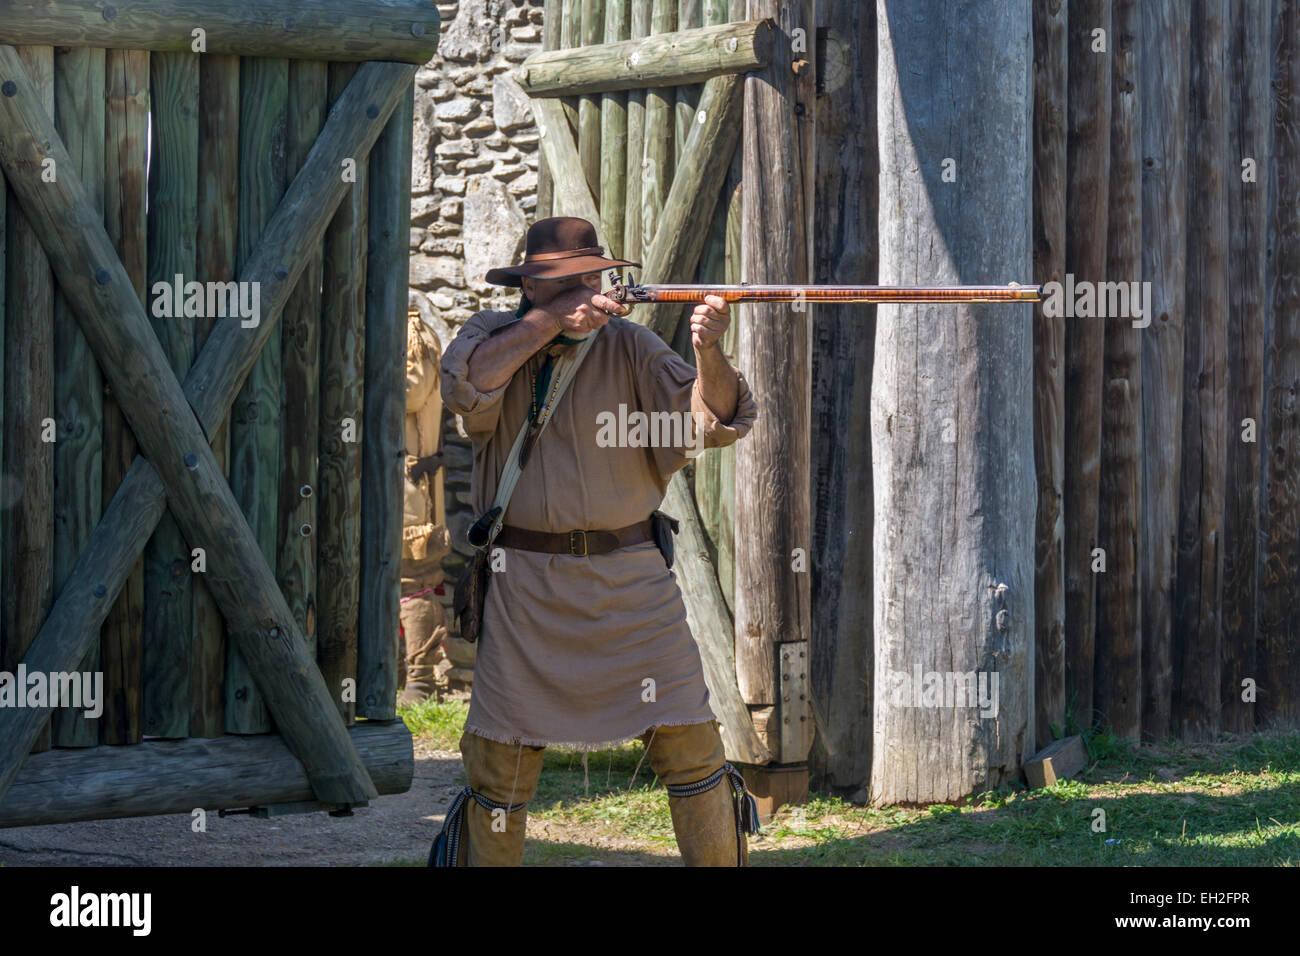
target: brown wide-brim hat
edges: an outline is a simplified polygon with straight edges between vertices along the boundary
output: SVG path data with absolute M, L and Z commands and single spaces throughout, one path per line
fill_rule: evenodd
M 489 269 L 484 276 L 487 283 L 519 288 L 521 276 L 544 280 L 568 278 L 619 266 L 633 266 L 640 267 L 640 263 L 606 258 L 598 240 L 594 226 L 586 220 L 574 217 L 555 217 L 537 221 L 527 232 L 525 260 L 521 265 Z

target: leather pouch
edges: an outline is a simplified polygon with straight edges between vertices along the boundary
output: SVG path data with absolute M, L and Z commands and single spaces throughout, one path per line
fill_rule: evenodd
M 674 518 L 660 511 L 654 511 L 651 517 L 654 540 L 665 560 L 667 568 L 671 569 L 674 562 L 674 545 L 673 536 L 679 531 L 679 522 Z
M 471 643 L 477 642 L 481 630 L 487 590 L 490 581 L 489 554 L 486 548 L 476 548 L 472 559 L 461 573 L 456 583 L 453 610 L 459 624 L 461 638 Z

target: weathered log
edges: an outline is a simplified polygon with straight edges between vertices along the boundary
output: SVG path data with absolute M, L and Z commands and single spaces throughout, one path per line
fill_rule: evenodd
M 102 512 L 103 387 L 98 367 L 67 303 L 56 289 L 54 321 L 54 417 L 61 431 L 54 450 L 54 521 L 53 592 L 59 592 Z M 104 192 L 105 57 L 103 49 L 58 49 L 55 58 L 55 124 L 76 164 L 92 208 L 103 214 Z M 63 708 L 52 719 L 52 742 L 59 747 L 89 747 L 99 743 L 98 718 L 87 718 L 82 710 Z M 77 667 L 83 673 L 101 672 L 99 646 L 94 645 Z
M 675 158 L 680 159 L 686 138 L 695 119 L 696 109 L 701 91 L 700 84 L 680 84 L 675 88 L 674 133 Z M 700 28 L 703 24 L 702 0 L 678 0 L 676 31 L 680 32 Z
M 1146 437 L 1143 461 L 1144 501 L 1141 544 L 1143 611 L 1142 673 L 1143 677 L 1142 733 L 1146 739 L 1164 739 L 1171 731 L 1173 594 L 1178 520 L 1178 483 L 1181 466 L 1181 423 L 1187 218 L 1187 135 L 1188 25 L 1184 5 L 1174 0 L 1143 0 L 1141 87 L 1148 92 L 1143 102 L 1143 279 L 1152 283 L 1148 309 L 1153 321 L 1143 332 L 1143 433 Z
M 1185 316 L 1182 459 L 1174 629 L 1174 721 L 1184 739 L 1207 739 L 1219 729 L 1221 670 L 1221 613 L 1227 441 L 1228 216 L 1226 176 L 1240 165 L 1228 155 L 1227 86 L 1227 0 L 1193 0 L 1190 25 L 1189 142 L 1196 146 L 1189 150 L 1189 221 L 1197 224 L 1187 241 L 1187 304 Z
M 643 240 L 643 228 L 642 217 L 646 90 L 638 88 L 629 90 L 627 96 L 627 130 L 624 237 L 622 246 L 624 259 L 640 263 L 647 245 Z M 631 16 L 631 36 L 634 40 L 650 35 L 651 5 L 643 2 L 632 3 Z
M 54 518 L 53 507 L 54 443 L 48 440 L 47 420 L 54 421 L 53 395 L 54 281 L 30 212 L 17 203 L 11 184 L 7 211 L 6 310 L 16 327 L 20 315 L 22 332 L 6 335 L 4 394 L 6 436 L 4 472 L 23 491 L 21 506 L 6 511 L 5 565 L 8 570 L 5 597 L 0 603 L 5 639 L 5 670 L 12 672 L 36 637 L 52 603 Z M 18 49 L 17 57 L 40 97 L 39 105 L 50 116 L 54 111 L 53 51 L 49 46 Z M 37 751 L 50 747 L 50 732 L 42 731 L 33 742 Z M 88 646 L 65 669 L 75 668 Z
M 766 67 L 772 58 L 775 39 L 770 23 L 761 19 L 675 31 L 676 0 L 655 0 L 652 36 L 588 48 L 533 54 L 518 67 L 519 83 L 533 96 L 569 96 L 657 86 L 662 88 L 702 82 L 717 75 L 748 72 Z
M 649 250 L 658 237 L 660 216 L 674 178 L 673 115 L 674 90 L 669 86 L 649 87 L 646 92 L 645 127 L 642 176 L 642 242 L 648 259 Z M 673 32 L 676 22 L 676 0 L 653 0 L 651 19 L 652 34 L 660 35 Z
M 277 581 L 306 638 L 309 656 L 317 657 L 315 536 L 317 527 L 318 456 L 322 247 L 312 248 L 300 279 L 284 309 L 281 326 L 283 444 L 278 508 L 280 520 Z M 327 109 L 328 65 L 322 62 L 296 61 L 289 64 L 288 94 L 287 167 L 290 178 L 300 171 L 324 124 Z
M 149 52 L 110 50 L 106 51 L 105 130 L 105 227 L 140 302 L 145 303 L 146 259 L 146 169 L 148 112 Z M 100 665 L 104 673 L 104 712 L 100 722 L 100 742 L 107 744 L 135 744 L 141 741 L 143 593 L 143 560 L 136 561 L 103 625 L 100 643 Z M 109 386 L 105 386 L 103 408 L 103 502 L 112 501 L 137 454 L 136 441 Z
M 1096 578 L 1094 550 L 1097 546 L 1104 334 L 1105 324 L 1092 317 L 1065 322 L 1065 434 L 1070 437 L 1064 448 L 1064 558 L 1067 703 L 1085 728 L 1093 724 L 1096 611 Z M 1079 280 L 1096 283 L 1104 282 L 1107 251 L 1111 88 L 1111 0 L 1077 0 L 1070 4 L 1068 30 L 1068 141 L 1066 211 L 1066 270 Z M 1105 52 L 1093 50 L 1098 41 L 1096 30 L 1104 31 Z
M 318 622 L 318 659 L 322 674 L 346 723 L 351 724 L 355 716 L 355 694 L 344 694 L 345 682 L 356 680 L 360 565 L 363 391 L 365 362 L 365 294 L 367 257 L 368 157 L 358 156 L 354 180 L 325 232 L 320 374 L 319 485 L 317 552 L 319 609 Z M 354 64 L 333 64 L 330 68 L 330 103 L 336 103 L 357 70 Z
M 239 145 L 240 62 L 238 56 L 206 55 L 200 59 L 198 243 L 196 257 L 196 278 L 203 283 L 233 281 L 236 275 Z M 197 575 L 194 582 L 194 647 L 191 662 L 191 710 L 190 737 L 216 737 L 224 733 L 224 679 L 228 653 L 225 623 L 203 575 Z M 229 465 L 229 418 L 225 416 L 208 434 L 216 462 L 227 474 Z M 215 316 L 202 316 L 195 319 L 195 350 L 202 350 L 215 323 Z
M 643 275 L 645 281 L 660 283 L 687 282 L 694 274 L 740 132 L 742 86 L 740 77 L 728 75 L 710 79 L 700 100 L 700 110 L 706 121 L 693 126 L 660 218 L 660 224 L 645 256 Z M 670 341 L 684 310 L 681 304 L 666 303 L 640 307 L 635 319 Z
M 1097 627 L 1095 644 L 1094 703 L 1117 735 L 1137 741 L 1141 732 L 1141 598 L 1137 550 L 1141 505 L 1141 329 L 1130 305 L 1129 312 L 1107 318 L 1103 362 L 1102 433 L 1097 543 L 1106 553 L 1106 571 L 1097 576 Z M 1113 0 L 1110 42 L 1112 66 L 1109 200 L 1106 275 L 1108 282 L 1139 283 L 1141 276 L 1141 155 L 1139 63 L 1141 22 L 1140 0 Z
M 1261 436 L 1263 418 L 1263 365 L 1268 314 L 1267 296 L 1268 171 L 1271 165 L 1270 112 L 1271 21 L 1265 1 L 1230 4 L 1230 39 L 1229 156 L 1239 163 L 1251 158 L 1256 170 L 1248 183 L 1241 174 L 1228 178 L 1229 251 L 1230 273 L 1228 316 L 1228 415 L 1222 622 L 1222 728 L 1227 732 L 1244 733 L 1255 730 L 1255 703 L 1243 700 L 1243 680 L 1258 679 L 1256 649 L 1259 600 Z
M 599 168 L 599 207 L 605 233 L 613 245 L 606 253 L 614 258 L 623 258 L 625 223 L 627 208 L 627 159 L 628 147 L 627 92 L 602 93 L 600 111 L 601 118 Z M 628 0 L 606 0 L 604 43 L 614 43 L 628 39 L 630 31 Z
M 229 484 L 268 566 L 274 568 L 279 547 L 279 499 L 282 430 L 281 405 L 283 382 L 281 336 L 272 336 L 258 356 L 234 404 L 230 420 Z M 288 97 L 288 60 L 243 58 L 240 77 L 239 181 L 237 231 L 237 265 L 241 272 L 289 184 L 285 150 Z M 224 688 L 225 729 L 229 733 L 259 733 L 271 730 L 270 717 L 250 669 L 237 647 L 229 647 Z
M 313 800 L 312 783 L 284 739 L 278 735 L 226 736 L 211 740 L 149 741 L 134 747 L 49 752 L 28 760 L 0 807 L 0 828 L 175 813 L 254 807 Z M 379 795 L 407 792 L 413 777 L 414 761 L 412 736 L 401 720 L 390 723 L 370 723 L 352 728 L 349 734 Z
M 337 173 L 345 159 L 367 153 L 415 72 L 412 66 L 366 63 L 332 114 L 313 153 L 264 233 L 259 248 L 240 278 L 264 288 L 263 321 L 250 331 L 232 317 L 218 323 L 186 381 L 185 396 L 208 436 L 218 428 L 262 345 L 275 329 L 275 321 L 296 279 L 301 255 L 317 241 L 347 187 Z M 67 670 L 86 652 L 130 569 L 127 547 L 136 555 L 155 526 L 164 506 L 165 486 L 152 465 L 138 457 L 24 659 L 32 670 Z M 298 662 L 292 629 L 284 628 L 282 638 L 261 647 L 264 651 L 285 653 L 292 660 L 278 670 L 273 658 L 259 674 L 268 689 L 282 681 L 291 685 L 288 693 L 269 698 L 275 707 L 284 699 L 283 733 L 309 770 L 318 798 L 336 802 L 365 797 L 367 788 L 341 788 L 330 768 L 349 767 L 355 779 L 356 766 L 327 717 L 329 700 L 314 668 Z M 33 143 L 51 143 L 50 150 L 67 157 L 34 98 L 25 72 L 8 47 L 0 47 L 0 73 L 15 83 L 15 96 L 0 99 L 0 120 L 36 133 L 22 138 L 4 137 L 0 159 L 11 181 L 22 184 L 26 201 L 77 193 L 76 176 L 69 176 L 54 190 L 25 178 L 39 162 Z M 236 563 L 229 576 L 233 584 L 215 592 L 236 638 L 257 649 L 247 637 L 255 603 L 265 595 L 277 613 L 268 619 L 293 623 L 264 562 Z M 18 708 L 0 711 L 0 801 L 49 715 L 48 709 Z M 95 244 L 84 258 L 113 262 L 108 237 L 91 217 L 79 223 L 64 210 L 49 215 L 40 207 L 47 236 Z M 142 310 L 137 314 L 126 297 L 127 280 L 113 287 L 111 271 L 104 293 L 114 296 L 109 312 L 120 325 L 148 329 Z M 170 373 L 155 343 L 138 353 L 164 372 L 152 380 L 167 389 Z M 226 515 L 236 506 L 218 479 L 203 489 Z M 74 268 L 60 272 L 79 303 L 88 273 Z M 123 404 L 134 427 L 125 398 L 131 396 L 138 413 L 142 399 L 123 388 Z M 11 151 L 20 141 L 33 151 L 15 158 Z M 312 757 L 324 749 L 324 761 Z
M 399 646 L 405 437 L 408 271 L 410 215 L 410 184 L 414 88 L 410 84 L 371 152 L 368 218 L 363 421 L 360 580 L 357 667 L 357 715 L 377 721 L 396 718 Z
M 1295 726 L 1300 717 L 1300 601 L 1295 600 L 1300 578 L 1300 470 L 1297 466 L 1296 449 L 1300 447 L 1300 419 L 1295 410 L 1296 393 L 1300 388 L 1300 39 L 1300 4 L 1275 4 L 1276 18 L 1273 33 L 1273 119 L 1275 190 L 1269 228 L 1269 246 L 1273 249 L 1269 295 L 1271 330 L 1266 353 L 1265 418 L 1263 445 L 1266 450 L 1264 498 L 1261 514 L 1261 558 L 1258 659 L 1257 726 Z
M 560 49 L 565 50 L 573 50 L 581 47 L 582 0 L 563 0 L 561 20 L 561 36 Z M 567 122 L 576 140 L 579 122 L 578 101 L 577 96 L 566 96 L 562 101 Z
M 580 164 L 589 188 L 597 199 L 598 207 L 604 201 L 600 199 L 601 167 L 601 98 L 589 93 L 579 97 L 578 145 Z M 583 47 L 597 46 L 602 43 L 604 31 L 604 0 L 581 0 L 581 40 Z
M 870 411 L 871 370 L 874 358 L 875 306 L 828 304 L 817 307 L 812 324 L 811 431 L 821 439 L 811 443 L 811 511 L 812 515 L 810 681 L 816 736 L 808 761 L 816 789 L 850 796 L 869 785 L 871 760 L 872 602 L 872 489 Z M 854 0 L 831 0 L 818 6 L 819 27 L 827 30 L 841 73 L 829 76 L 817 106 L 817 182 L 815 218 L 824 241 L 816 244 L 812 280 L 817 283 L 873 282 L 877 272 L 877 218 L 876 27 L 875 10 Z
M 875 496 L 875 655 L 871 799 L 879 804 L 949 801 L 1011 781 L 1035 749 L 1032 704 L 1035 481 L 1032 440 L 1032 316 L 1003 305 L 879 306 L 871 403 Z M 899 10 L 889 7 L 878 24 L 878 111 L 880 155 L 880 283 L 927 284 L 992 281 L 1029 273 L 1031 265 L 1031 129 L 1032 85 L 1029 4 L 997 1 L 959 8 L 942 0 L 914 0 Z M 903 680 L 914 692 L 916 671 L 986 678 L 986 693 L 997 674 L 996 715 L 969 698 L 945 695 L 941 706 L 902 696 Z M 944 163 L 956 142 L 962 146 L 956 181 L 944 182 Z M 959 45 L 982 55 L 953 58 L 945 52 Z
M 1039 312 L 1034 316 L 1034 441 L 1038 491 L 1036 526 L 1035 619 L 1035 707 L 1036 747 L 1043 748 L 1052 742 L 1052 725 L 1064 729 L 1066 720 L 1064 554 L 1064 382 L 1065 318 Z M 1034 283 L 1065 282 L 1067 142 L 1067 43 L 1068 5 L 1035 4 L 1033 8 L 1034 91 Z
M 542 24 L 542 51 L 547 52 L 559 49 L 561 37 L 561 19 L 562 9 L 560 0 L 544 0 L 544 6 Z M 550 217 L 553 209 L 552 176 L 544 156 L 539 156 L 538 172 L 537 201 L 534 216 L 534 221 Z
M 539 131 L 541 149 L 553 172 L 554 207 L 553 216 L 573 216 L 585 219 L 596 228 L 599 245 L 606 249 L 610 248 L 595 202 L 579 166 L 576 142 L 564 117 L 562 101 L 552 98 L 533 99 L 533 112 Z
M 173 303 L 180 293 L 173 288 L 193 280 L 196 266 L 200 55 L 188 52 L 159 53 L 150 57 L 151 116 L 153 125 L 153 161 L 150 166 L 148 220 L 147 305 L 160 299 L 169 306 L 164 316 L 147 309 L 155 333 L 177 378 L 184 379 L 196 355 L 194 320 L 168 302 L 168 291 L 155 295 L 156 283 L 168 290 Z M 174 515 L 166 512 L 145 552 L 142 686 L 143 688 L 142 733 L 151 736 L 179 738 L 188 736 L 191 715 L 191 658 L 193 646 L 193 559 Z
M 746 305 L 739 310 L 738 360 L 763 412 L 736 452 L 735 575 L 740 583 L 735 596 L 736 663 L 739 688 L 751 710 L 779 704 L 778 654 L 781 643 L 809 641 L 810 601 L 807 561 L 811 546 L 808 405 L 809 314 L 805 303 Z M 813 4 L 753 0 L 748 7 L 750 17 L 773 16 L 779 36 L 769 66 L 744 77 L 743 103 L 742 281 L 755 284 L 771 282 L 806 284 L 810 278 L 804 185 L 816 172 L 805 164 L 796 109 L 812 113 L 815 103 L 798 101 L 790 39 L 796 29 L 814 35 Z M 779 745 L 780 709 L 765 742 L 779 763 L 803 762 L 808 753 L 783 753 Z
M 6 43 L 182 52 L 323 60 L 383 60 L 423 64 L 436 54 L 441 19 L 435 6 L 423 0 L 319 0 L 308 5 L 292 0 L 261 0 L 254 4 L 236 0 L 155 0 L 117 5 L 89 5 L 79 0 L 11 0 L 4 12 L 3 30 Z

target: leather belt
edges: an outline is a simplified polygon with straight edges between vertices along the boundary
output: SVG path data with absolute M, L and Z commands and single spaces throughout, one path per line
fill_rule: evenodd
M 536 552 L 580 556 L 604 554 L 621 548 L 654 540 L 652 518 L 641 522 L 610 531 L 597 530 L 589 531 L 578 530 L 559 533 L 541 532 L 503 525 L 493 544 L 504 547 Z

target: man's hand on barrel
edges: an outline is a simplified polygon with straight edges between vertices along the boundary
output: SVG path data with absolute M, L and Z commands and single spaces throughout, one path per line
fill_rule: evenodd
M 697 350 L 703 350 L 716 345 L 729 326 L 730 322 L 729 306 L 725 299 L 715 295 L 707 295 L 704 302 L 696 306 L 691 317 L 692 343 Z

